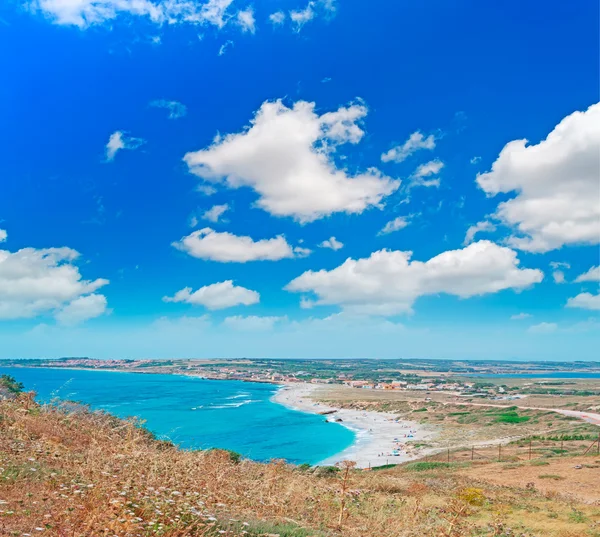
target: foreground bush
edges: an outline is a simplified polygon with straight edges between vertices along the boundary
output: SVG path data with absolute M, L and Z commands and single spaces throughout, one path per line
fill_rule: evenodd
M 426 535 L 447 537 L 509 535 L 514 533 L 497 533 L 497 527 L 519 527 L 520 535 L 528 537 L 545 535 L 561 537 L 590 529 L 595 512 L 592 507 L 538 493 L 473 483 L 443 463 L 424 462 L 371 472 L 352 469 L 352 464 L 339 468 L 299 468 L 278 460 L 268 464 L 254 463 L 222 450 L 182 451 L 168 442 L 158 441 L 137 422 L 120 420 L 106 414 L 90 412 L 80 405 L 39 407 L 28 394 L 18 394 L 14 400 L 0 401 L 0 536 L 38 535 L 56 537 L 219 537 L 264 536 L 295 537 L 420 537 Z M 547 524 L 548 517 L 535 514 L 553 512 L 552 527 Z M 572 515 L 575 506 L 582 515 L 576 522 Z

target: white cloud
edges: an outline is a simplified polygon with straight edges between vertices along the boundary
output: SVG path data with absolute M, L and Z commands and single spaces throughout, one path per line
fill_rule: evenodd
M 225 25 L 229 17 L 227 10 L 233 0 L 210 0 L 204 4 L 201 5 L 199 13 L 197 10 L 198 2 L 189 2 L 177 0 L 167 0 L 176 6 L 179 5 L 187 7 L 188 5 L 191 6 L 190 13 L 187 17 L 193 22 L 206 22 L 218 27 L 221 28 Z M 180 10 L 185 13 L 185 9 Z
M 78 299 L 92 294 L 101 287 L 109 283 L 106 279 L 98 279 L 91 281 L 82 279 L 79 269 L 74 263 L 79 256 L 77 251 L 64 247 L 42 249 L 26 248 L 13 252 L 0 249 L 0 319 L 30 318 L 47 313 L 54 313 L 60 316 L 60 310 L 66 308 L 67 312 L 75 312 L 81 304 Z M 100 299 L 89 299 L 96 302 Z
M 60 324 L 72 326 L 93 318 L 97 317 L 103 314 L 107 311 L 107 300 L 105 296 L 100 294 L 89 294 L 91 295 L 81 296 L 73 300 L 55 313 L 55 318 Z
M 112 161 L 115 157 L 118 151 L 125 149 L 130 150 L 136 149 L 145 143 L 145 140 L 139 138 L 135 138 L 122 131 L 116 131 L 110 135 L 108 143 L 106 145 L 106 157 L 107 161 Z
M 541 281 L 544 273 L 534 269 L 520 269 L 516 252 L 506 247 L 499 246 L 489 241 L 479 241 L 459 250 L 447 251 L 425 262 L 411 261 L 412 252 L 382 250 L 372 253 L 370 257 L 357 260 L 349 259 L 333 270 L 307 271 L 289 283 L 285 289 L 293 292 L 314 293 L 317 297 L 316 305 L 339 305 L 346 311 L 386 315 L 411 312 L 413 304 L 418 297 L 443 293 L 465 298 L 511 289 L 521 290 Z
M 0 242 L 5 242 L 7 239 L 7 234 L 6 230 L 2 229 L 0 229 Z
M 202 216 L 203 219 L 208 220 L 215 223 L 219 221 L 220 217 L 229 209 L 229 204 L 223 204 L 221 205 L 215 205 L 210 209 L 204 212 Z
M 196 215 L 191 215 L 188 222 L 190 227 L 193 228 L 197 227 L 199 223 L 199 221 Z
M 299 32 L 305 24 L 311 20 L 315 17 L 315 12 L 313 8 L 315 3 L 311 1 L 307 5 L 303 10 L 290 11 L 289 15 L 292 22 L 295 26 L 296 31 Z
M 172 297 L 163 297 L 164 302 L 182 302 L 195 305 L 201 305 L 211 310 L 215 310 L 227 308 L 239 305 L 252 305 L 259 302 L 260 296 L 258 292 L 239 286 L 234 286 L 232 279 L 202 287 L 193 293 L 192 288 L 188 287 L 180 290 Z
M 325 240 L 318 245 L 320 246 L 318 247 L 331 249 L 336 251 L 341 249 L 344 245 L 343 243 L 339 241 L 333 236 Z
M 592 266 L 587 272 L 582 274 L 575 279 L 575 283 L 588 282 L 600 282 L 600 266 Z
M 231 316 L 224 319 L 223 324 L 228 328 L 245 331 L 267 331 L 272 329 L 276 323 L 286 322 L 288 320 L 286 316 L 281 317 L 277 316 Z
M 159 108 L 163 108 L 169 111 L 168 118 L 171 119 L 178 119 L 185 116 L 187 113 L 187 107 L 183 104 L 177 101 L 170 101 L 162 99 L 160 100 L 155 100 L 150 103 L 150 106 Z
M 550 266 L 555 270 L 552 272 L 552 276 L 555 283 L 560 284 L 565 283 L 566 279 L 565 280 L 565 275 L 563 271 L 558 269 L 570 269 L 570 264 L 566 262 L 550 262 Z
M 254 12 L 252 7 L 249 7 L 245 10 L 241 10 L 237 12 L 237 22 L 244 32 L 249 32 L 254 34 L 256 29 L 255 24 Z
M 481 221 L 469 227 L 466 233 L 465 238 L 463 244 L 466 245 L 473 241 L 477 233 L 482 232 L 492 232 L 496 230 L 496 226 L 488 221 Z
M 298 246 L 293 248 L 293 251 L 296 257 L 306 257 L 312 253 L 312 250 L 308 248 Z
M 576 308 L 594 310 L 600 310 L 600 293 L 594 295 L 587 292 L 578 294 L 577 296 L 568 299 L 566 307 L 571 308 Z
M 479 163 L 481 161 L 481 157 L 479 156 L 475 156 L 470 159 L 470 163 L 474 165 Z
M 290 246 L 284 237 L 280 235 L 274 238 L 255 241 L 249 236 L 239 236 L 226 232 L 217 232 L 209 228 L 205 228 L 194 232 L 172 245 L 178 249 L 185 252 L 194 257 L 222 262 L 238 262 L 242 263 L 250 261 L 267 260 L 273 261 L 301 256 L 304 249 L 298 252 Z
M 574 244 L 597 244 L 600 240 L 600 180 L 600 104 L 591 105 L 586 112 L 575 112 L 563 119 L 545 139 L 536 145 L 527 145 L 527 140 L 517 140 L 507 143 L 492 166 L 492 171 L 477 176 L 477 183 L 490 197 L 500 193 L 517 192 L 515 197 L 498 205 L 494 217 L 513 229 L 513 234 L 508 240 L 508 245 L 524 250 L 534 252 L 545 252 Z
M 269 17 L 270 22 L 274 25 L 280 25 L 284 23 L 285 21 L 286 16 L 284 12 L 282 11 L 277 11 L 279 12 L 272 13 Z
M 303 223 L 312 221 L 337 212 L 360 213 L 373 206 L 379 207 L 384 197 L 394 192 L 401 184 L 373 168 L 353 176 L 343 169 L 336 167 L 332 155 L 342 143 L 359 143 L 364 134 L 359 124 L 368 111 L 362 104 L 353 104 L 328 113 L 316 114 L 314 103 L 299 101 L 289 108 L 279 101 L 264 102 L 248 127 L 240 133 L 218 136 L 209 148 L 186 154 L 184 158 L 191 172 L 207 181 L 224 182 L 229 188 L 251 187 L 259 194 L 257 206 L 276 216 L 291 216 Z
M 533 334 L 547 334 L 555 332 L 558 328 L 558 324 L 554 323 L 543 322 L 538 324 L 530 326 L 527 331 Z
M 381 155 L 381 160 L 384 162 L 393 162 L 400 163 L 419 150 L 426 149 L 431 150 L 435 148 L 435 138 L 433 134 L 425 137 L 421 132 L 417 131 L 412 133 L 408 139 L 404 144 L 393 147 L 385 153 Z
M 233 46 L 234 46 L 234 42 L 230 40 L 228 40 L 219 48 L 218 55 L 219 56 L 223 56 L 226 52 L 227 50 Z
M 55 23 L 62 25 L 73 25 L 82 29 L 114 20 L 120 16 L 143 17 L 158 25 L 187 23 L 194 24 L 210 24 L 222 29 L 230 17 L 227 13 L 227 9 L 233 0 L 209 0 L 203 3 L 192 0 L 162 0 L 158 1 L 144 0 L 32 0 L 29 6 L 32 11 L 39 11 Z
M 378 235 L 382 235 L 391 233 L 396 231 L 401 230 L 408 226 L 410 222 L 409 221 L 408 217 L 404 216 L 400 216 L 386 223 L 384 227 L 379 231 Z
M 532 317 L 532 315 L 527 313 L 521 313 L 513 315 L 510 318 L 510 320 L 523 320 Z
M 214 195 L 217 191 L 213 186 L 204 184 L 201 184 L 196 187 L 196 191 L 197 191 L 207 196 L 209 196 Z
M 427 177 L 438 174 L 444 166 L 443 162 L 437 159 L 423 164 L 419 165 L 415 172 L 411 176 L 410 187 L 420 186 L 427 187 L 439 187 L 440 183 L 439 178 L 429 179 L 424 179 Z

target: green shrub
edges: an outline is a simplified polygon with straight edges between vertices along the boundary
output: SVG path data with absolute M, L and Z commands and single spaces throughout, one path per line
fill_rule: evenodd
M 24 384 L 17 382 L 15 378 L 6 374 L 0 375 L 0 394 L 3 389 L 10 394 L 17 394 L 21 393 L 24 389 Z
M 421 462 L 417 462 L 409 463 L 404 466 L 404 469 L 408 471 L 425 471 L 438 469 L 443 468 L 449 468 L 453 465 L 451 463 L 434 461 L 428 462 L 425 461 Z
M 511 411 L 509 412 L 505 412 L 497 416 L 494 421 L 497 423 L 501 423 L 516 424 L 526 422 L 532 418 L 528 416 L 520 416 L 516 411 Z
M 397 464 L 384 464 L 386 465 L 375 466 L 370 469 L 374 471 L 379 470 L 383 470 L 393 468 L 397 466 Z

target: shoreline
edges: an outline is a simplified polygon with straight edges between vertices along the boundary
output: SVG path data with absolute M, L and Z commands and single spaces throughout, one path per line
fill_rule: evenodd
M 317 385 L 305 383 L 284 384 L 270 400 L 293 410 L 315 414 L 320 414 L 329 421 L 340 420 L 339 424 L 355 432 L 355 441 L 346 449 L 315 464 L 319 466 L 333 465 L 344 460 L 353 460 L 359 468 L 366 468 L 388 464 L 398 464 L 421 457 L 421 451 L 408 443 L 421 441 L 431 438 L 434 433 L 428 430 L 421 424 L 405 420 L 399 420 L 395 414 L 372 411 L 363 411 L 333 407 L 315 401 L 311 398 L 314 392 L 318 389 Z M 325 411 L 332 414 L 322 415 Z

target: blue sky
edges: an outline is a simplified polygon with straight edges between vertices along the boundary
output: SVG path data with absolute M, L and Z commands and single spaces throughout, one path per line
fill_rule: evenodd
M 119 357 L 399 357 L 590 360 L 600 344 L 599 252 L 600 230 L 600 128 L 598 2 L 407 2 L 268 0 L 253 3 L 239 0 L 37 0 L 0 6 L 1 73 L 0 96 L 0 357 L 66 356 Z

